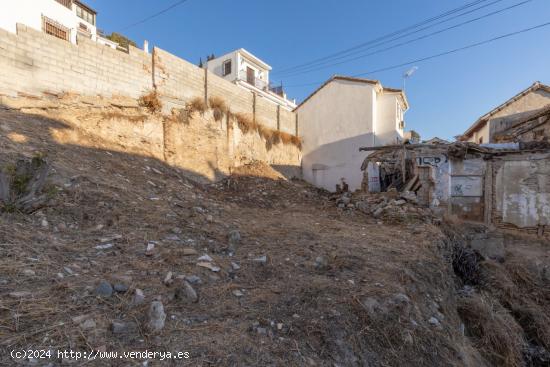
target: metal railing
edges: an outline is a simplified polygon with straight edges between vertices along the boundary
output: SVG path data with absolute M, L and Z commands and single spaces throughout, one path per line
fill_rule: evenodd
M 266 90 L 268 86 L 266 82 L 266 81 L 260 79 L 256 77 L 255 77 L 251 80 L 249 80 L 248 75 L 246 70 L 239 72 L 238 79 L 247 83 L 257 88 L 262 90 Z

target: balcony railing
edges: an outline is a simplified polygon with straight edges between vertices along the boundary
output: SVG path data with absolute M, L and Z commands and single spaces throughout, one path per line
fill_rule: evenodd
M 69 9 L 72 9 L 72 0 L 56 0 L 57 2 L 66 7 Z
M 266 90 L 268 85 L 265 81 L 258 78 L 254 76 L 254 77 L 249 76 L 246 70 L 245 71 L 241 71 L 240 70 L 238 79 L 247 83 L 261 90 Z

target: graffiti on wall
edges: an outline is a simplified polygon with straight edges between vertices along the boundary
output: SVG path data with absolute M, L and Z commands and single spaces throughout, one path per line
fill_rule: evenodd
M 483 196 L 483 178 L 479 176 L 451 176 L 451 197 L 479 197 Z
M 436 167 L 442 164 L 447 163 L 448 163 L 448 156 L 444 154 L 440 154 L 442 155 L 432 156 L 424 156 L 416 157 L 416 162 L 418 166 L 431 166 Z

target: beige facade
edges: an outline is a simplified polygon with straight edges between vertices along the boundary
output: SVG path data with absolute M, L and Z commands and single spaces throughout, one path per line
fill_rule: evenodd
M 479 144 L 494 143 L 496 135 L 516 124 L 527 116 L 550 104 L 550 87 L 537 82 L 530 87 L 512 98 L 482 117 L 461 136 L 458 139 L 462 141 L 471 142 Z

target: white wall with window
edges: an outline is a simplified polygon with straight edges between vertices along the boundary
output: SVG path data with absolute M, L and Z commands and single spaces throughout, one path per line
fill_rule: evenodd
M 16 33 L 16 24 L 20 23 L 32 28 L 48 33 L 60 38 L 65 38 L 72 43 L 76 43 L 77 34 L 85 32 L 95 41 L 97 36 L 96 19 L 96 12 L 81 2 L 73 0 L 0 0 L 0 28 Z
M 268 100 L 285 108 L 292 111 L 296 106 L 295 101 L 291 101 L 283 94 L 282 96 L 271 91 L 269 87 L 269 74 L 272 68 L 267 64 L 249 52 L 243 49 L 239 49 L 234 51 L 207 61 L 205 67 L 211 72 L 221 77 L 253 92 L 257 93 Z

